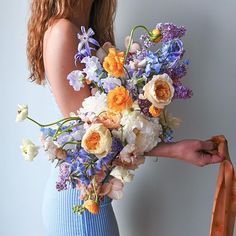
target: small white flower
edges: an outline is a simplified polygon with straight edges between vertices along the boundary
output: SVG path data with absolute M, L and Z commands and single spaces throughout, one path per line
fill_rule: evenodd
M 16 118 L 16 122 L 22 121 L 26 119 L 28 116 L 28 106 L 26 105 L 18 105 L 18 109 Z
M 118 166 L 116 167 L 111 171 L 110 175 L 111 175 L 120 180 L 123 182 L 131 182 L 133 179 L 134 175 L 130 173 L 130 171 L 122 167 Z
M 28 161 L 33 161 L 33 159 L 37 156 L 39 147 L 34 144 L 33 142 L 28 139 L 25 139 L 24 138 L 23 143 L 20 147 L 25 160 Z

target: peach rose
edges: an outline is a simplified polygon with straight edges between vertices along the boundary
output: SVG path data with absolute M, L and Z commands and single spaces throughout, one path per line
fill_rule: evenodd
M 112 137 L 110 131 L 102 124 L 92 124 L 87 130 L 82 139 L 81 146 L 89 153 L 91 153 L 95 155 L 99 158 L 106 156 L 111 149 L 112 141 Z
M 98 121 L 104 125 L 105 127 L 113 129 L 121 127 L 120 126 L 121 115 L 118 113 L 117 113 L 110 111 L 104 111 L 106 112 L 102 112 L 98 117 Z
M 150 81 L 143 87 L 144 93 L 144 98 L 148 99 L 152 104 L 154 107 L 162 109 L 171 102 L 172 98 L 173 98 L 174 92 L 173 82 L 171 78 L 166 74 L 161 74 L 163 75 L 154 75 L 151 81 Z

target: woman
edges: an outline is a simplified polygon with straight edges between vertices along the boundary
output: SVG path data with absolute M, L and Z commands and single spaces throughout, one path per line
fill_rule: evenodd
M 100 44 L 109 41 L 114 44 L 113 25 L 113 19 L 116 7 L 116 0 L 74 0 L 32 0 L 31 12 L 31 16 L 28 27 L 28 44 L 27 51 L 32 80 L 39 84 L 44 84 L 47 78 L 53 95 L 60 110 L 64 117 L 68 116 L 70 112 L 78 110 L 84 98 L 90 96 L 90 92 L 89 87 L 85 86 L 80 92 L 75 92 L 66 79 L 68 74 L 72 71 L 76 69 L 74 63 L 74 56 L 77 50 L 78 41 L 76 36 L 81 26 L 92 27 Z M 116 220 L 111 203 L 111 199 L 107 197 L 102 204 L 100 214 L 93 216 L 87 212 L 81 216 L 74 214 L 71 209 L 79 200 L 79 191 L 73 190 L 58 192 L 55 188 L 57 169 L 52 168 L 52 172 L 46 189 L 43 207 L 43 217 L 48 236 L 71 236 L 80 235 L 103 236 L 118 236 L 119 232 Z M 186 161 L 195 165 L 201 166 L 222 161 L 222 157 L 217 154 L 213 142 L 209 141 L 193 140 L 185 140 L 168 144 L 161 143 L 150 152 L 146 154 L 149 156 L 157 156 L 175 158 Z M 77 69 L 82 69 L 82 65 L 77 63 Z

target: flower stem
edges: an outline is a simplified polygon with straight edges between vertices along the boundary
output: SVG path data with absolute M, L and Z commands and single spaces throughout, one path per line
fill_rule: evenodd
M 68 122 L 74 120 L 82 120 L 78 117 L 71 117 L 69 118 L 68 118 L 62 122 L 53 136 L 53 140 L 55 140 L 56 139 L 58 135 L 60 130 L 61 130 L 62 126 Z
M 151 34 L 145 26 L 141 25 L 138 25 L 136 26 L 131 30 L 129 43 L 127 48 L 125 52 L 125 57 L 124 61 L 128 60 L 127 59 L 128 54 L 130 50 L 132 40 L 135 32 L 138 28 L 142 28 L 143 29 L 147 32 L 150 37 L 151 35 Z
M 82 143 L 80 142 L 73 141 L 69 141 L 65 143 L 64 143 L 61 148 L 63 149 L 67 144 L 73 144 L 77 145 Z
M 31 121 L 41 127 L 46 127 L 54 125 L 59 123 L 60 122 L 70 119 L 71 118 L 65 118 L 49 124 L 42 124 L 36 121 L 30 117 L 27 117 L 27 119 Z

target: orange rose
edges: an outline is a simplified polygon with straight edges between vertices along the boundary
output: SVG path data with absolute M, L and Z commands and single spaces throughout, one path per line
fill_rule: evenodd
M 157 117 L 160 116 L 160 115 L 163 110 L 164 109 L 156 108 L 155 106 L 151 105 L 149 108 L 149 112 L 153 117 Z
M 103 64 L 104 69 L 111 75 L 115 77 L 123 77 L 124 75 L 124 67 L 123 69 L 124 63 L 124 52 L 117 52 L 115 48 L 110 48 L 109 51 L 109 53 L 107 57 L 105 57 Z
M 129 92 L 122 86 L 118 87 L 117 87 L 109 92 L 107 96 L 108 108 L 116 112 L 120 112 L 125 109 L 131 107 L 133 102 L 132 103 L 132 99 L 129 95 Z
M 112 129 L 120 127 L 121 114 L 110 111 L 105 111 L 107 112 L 102 112 L 99 116 L 98 120 L 106 127 L 108 128 L 112 128 Z

